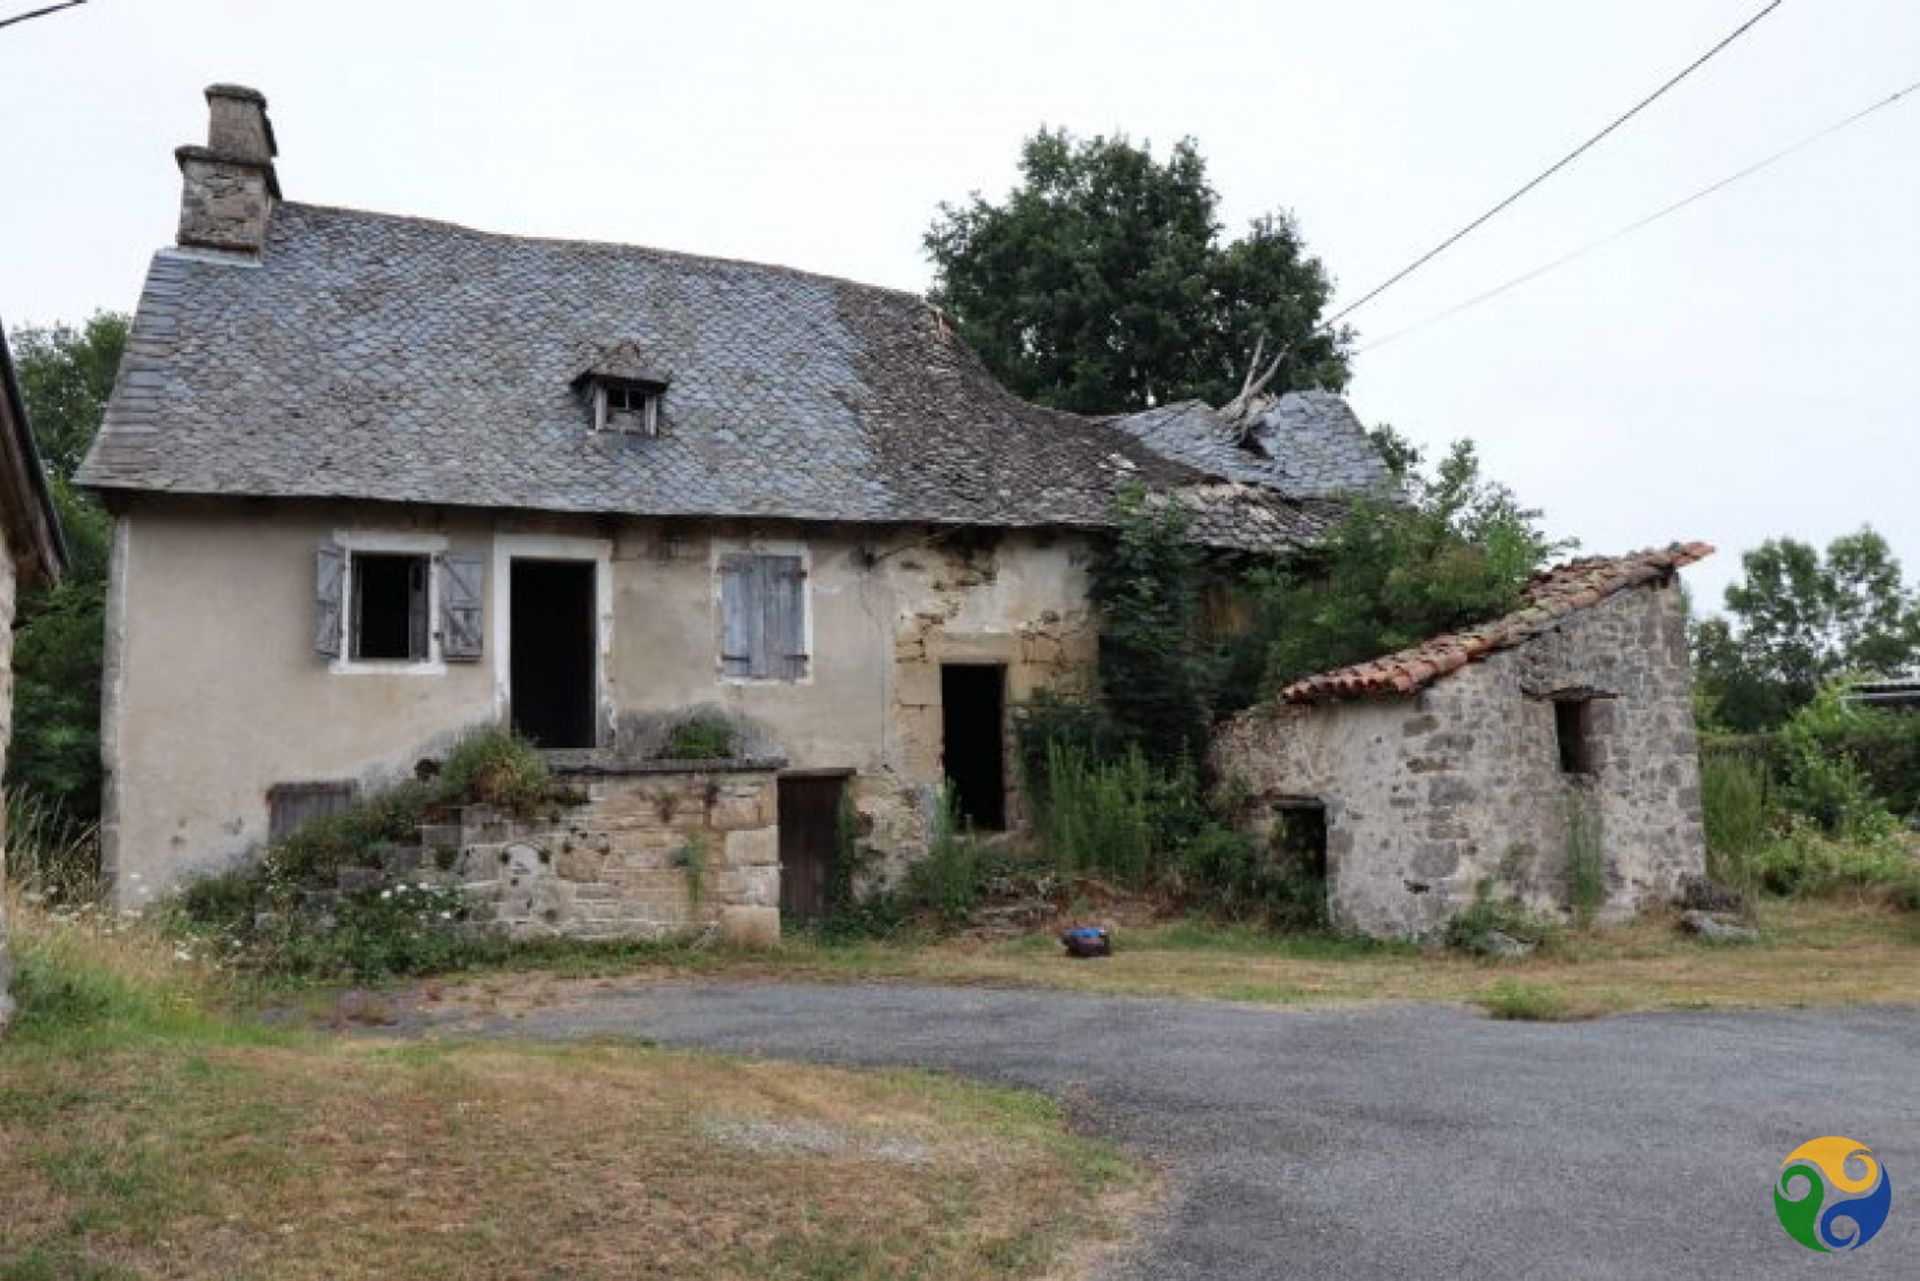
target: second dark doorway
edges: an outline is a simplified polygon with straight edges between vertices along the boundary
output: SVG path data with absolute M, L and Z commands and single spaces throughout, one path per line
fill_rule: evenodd
M 582 748 L 595 746 L 595 564 L 586 561 L 515 560 L 511 564 L 510 672 L 512 721 L 515 729 L 542 748 Z
M 977 830 L 1000 831 L 1006 827 L 1004 694 L 1005 668 L 999 665 L 950 664 L 942 666 L 943 734 L 944 773 L 960 817 Z

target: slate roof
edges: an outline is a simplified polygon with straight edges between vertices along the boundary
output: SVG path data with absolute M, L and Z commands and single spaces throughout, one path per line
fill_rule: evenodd
M 1524 606 L 1514 612 L 1467 631 L 1444 634 L 1374 660 L 1306 677 L 1282 689 L 1281 698 L 1293 703 L 1313 703 L 1341 697 L 1411 693 L 1487 655 L 1519 645 L 1560 625 L 1568 616 L 1588 608 L 1620 592 L 1652 582 L 1669 580 L 1677 570 L 1713 554 L 1713 547 L 1695 541 L 1616 557 L 1592 557 L 1572 560 L 1538 575 L 1526 589 Z
M 153 260 L 116 390 L 80 481 L 99 490 L 362 499 L 562 511 L 1018 526 L 1104 526 L 1121 485 L 1190 491 L 1201 536 L 1222 546 L 1275 551 L 1316 537 L 1334 517 L 1316 489 L 1331 457 L 1348 458 L 1351 441 L 1317 449 L 1309 429 L 1286 435 L 1302 460 L 1295 474 L 1228 466 L 1234 459 L 1151 443 L 1137 430 L 1025 404 L 999 386 L 931 308 L 915 295 L 779 268 L 625 246 L 501 236 L 430 221 L 277 202 L 259 262 L 167 249 Z M 671 375 L 659 437 L 592 432 L 574 379 L 615 353 Z
M 1241 444 L 1241 434 L 1202 402 L 1191 401 L 1106 420 L 1160 454 L 1231 480 L 1262 486 L 1294 498 L 1324 498 L 1336 495 L 1390 497 L 1395 485 L 1384 459 L 1370 441 L 1361 422 L 1344 399 L 1329 391 L 1290 392 L 1267 402 L 1251 420 Z

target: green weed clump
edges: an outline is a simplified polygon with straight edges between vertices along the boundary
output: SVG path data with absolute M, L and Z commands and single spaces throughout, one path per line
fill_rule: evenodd
M 1772 838 L 1777 820 L 1772 784 L 1765 764 L 1751 755 L 1715 752 L 1703 755 L 1700 768 L 1701 803 L 1707 850 L 1707 869 L 1710 880 L 1746 894 L 1759 886 L 1754 859 Z
M 530 741 L 503 729 L 487 729 L 469 736 L 452 749 L 442 767 L 434 799 L 443 804 L 486 803 L 521 814 L 530 813 L 552 798 L 556 784 L 545 759 Z
M 1114 761 L 1098 761 L 1083 749 L 1055 744 L 1048 749 L 1044 796 L 1038 809 L 1043 840 L 1062 874 L 1103 876 L 1131 889 L 1145 886 L 1155 870 L 1155 825 L 1152 809 L 1156 781 L 1142 753 L 1135 748 Z
M 1522 944 L 1537 945 L 1547 940 L 1553 930 L 1551 924 L 1513 898 L 1497 896 L 1492 879 L 1483 879 L 1476 884 L 1473 901 L 1449 920 L 1440 935 L 1447 947 L 1477 955 L 1496 954 L 1501 934 Z
M 980 841 L 964 829 L 952 796 L 943 789 L 933 817 L 927 856 L 910 865 L 894 895 L 897 915 L 929 914 L 948 929 L 963 925 L 980 903 L 985 893 L 986 861 Z
M 1516 1021 L 1560 1021 L 1572 1017 L 1572 1006 L 1565 994 L 1551 986 L 1506 978 L 1491 985 L 1479 996 L 1479 1002 L 1493 1018 Z
M 672 865 L 685 871 L 689 902 L 696 912 L 703 903 L 708 854 L 708 845 L 705 835 L 699 831 L 688 835 L 672 857 Z
M 1566 849 L 1568 896 L 1575 919 L 1582 929 L 1590 926 L 1599 908 L 1604 905 L 1607 893 L 1606 874 L 1600 817 L 1596 806 L 1584 797 L 1576 795 L 1568 798 L 1566 810 Z
M 1896 830 L 1875 836 L 1836 837 L 1822 832 L 1815 824 L 1802 820 L 1793 822 L 1785 834 L 1767 844 L 1753 858 L 1752 867 L 1759 884 L 1773 894 L 1801 897 L 1817 897 L 1852 891 L 1884 890 L 1903 905 L 1920 897 L 1920 869 L 1910 840 Z
M 732 758 L 737 752 L 735 728 L 718 710 L 704 709 L 695 712 L 671 727 L 660 752 L 661 759 L 675 760 L 711 760 Z

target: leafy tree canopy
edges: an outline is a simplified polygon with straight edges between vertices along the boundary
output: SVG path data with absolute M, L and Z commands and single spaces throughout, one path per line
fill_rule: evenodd
M 1695 624 L 1692 641 L 1697 680 L 1707 721 L 1726 729 L 1754 731 L 1775 727 L 1813 701 L 1823 685 L 1842 675 L 1896 675 L 1920 668 L 1920 594 L 1904 587 L 1901 565 L 1884 538 L 1868 526 L 1830 542 L 1825 552 L 1791 538 L 1770 539 L 1742 556 L 1743 578 L 1726 588 L 1725 603 L 1737 622 L 1712 617 Z
M 1222 405 L 1238 391 L 1257 343 L 1288 354 L 1272 389 L 1343 386 L 1347 376 L 1346 332 L 1315 333 L 1332 285 L 1318 259 L 1309 255 L 1290 215 L 1276 212 L 1254 220 L 1242 238 L 1222 243 L 1217 194 L 1207 180 L 1204 160 L 1192 140 L 1180 141 L 1163 162 L 1122 136 L 1078 139 L 1065 132 L 1042 130 L 1023 145 L 1020 182 L 1001 205 L 973 196 L 965 206 L 944 205 L 924 241 L 937 273 L 932 295 L 993 373 L 1015 392 L 1034 402 L 1085 413 L 1119 412 L 1195 398 Z
M 1358 502 L 1322 547 L 1303 560 L 1257 571 L 1249 579 L 1257 605 L 1253 636 L 1264 643 L 1265 683 L 1270 689 L 1309 674 L 1381 656 L 1441 633 L 1493 618 L 1517 607 L 1528 580 L 1551 559 L 1574 546 L 1544 533 L 1539 511 L 1525 507 L 1507 487 L 1484 478 L 1471 441 L 1457 441 L 1429 474 L 1419 451 L 1390 428 L 1381 428 L 1375 442 L 1400 474 L 1405 503 Z
M 60 584 L 26 593 L 19 602 L 14 638 L 15 697 L 12 747 L 8 756 L 7 783 L 9 790 L 55 808 L 70 824 L 83 825 L 98 816 L 101 775 L 99 729 L 105 590 L 109 561 L 110 520 L 97 504 L 73 487 L 71 478 L 96 434 L 126 340 L 129 319 L 117 313 L 98 313 L 80 327 L 23 328 L 11 336 L 26 408 L 49 473 L 52 496 L 70 549 L 71 568 Z
M 66 324 L 24 328 L 13 333 L 11 343 L 17 371 L 43 460 L 52 475 L 66 480 L 74 474 L 92 442 L 114 380 L 129 328 L 129 318 L 122 313 L 97 312 L 78 328 Z

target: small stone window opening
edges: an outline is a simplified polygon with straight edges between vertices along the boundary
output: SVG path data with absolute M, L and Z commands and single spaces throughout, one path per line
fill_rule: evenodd
M 1570 775 L 1590 775 L 1597 771 L 1593 727 L 1593 699 L 1581 697 L 1559 699 L 1553 702 L 1560 771 Z
M 351 593 L 350 656 L 356 660 L 423 662 L 429 658 L 429 586 L 430 558 L 426 555 L 353 553 L 350 566 Z
M 595 410 L 595 430 L 654 437 L 659 435 L 660 388 L 636 383 L 603 382 L 596 385 L 594 398 Z

